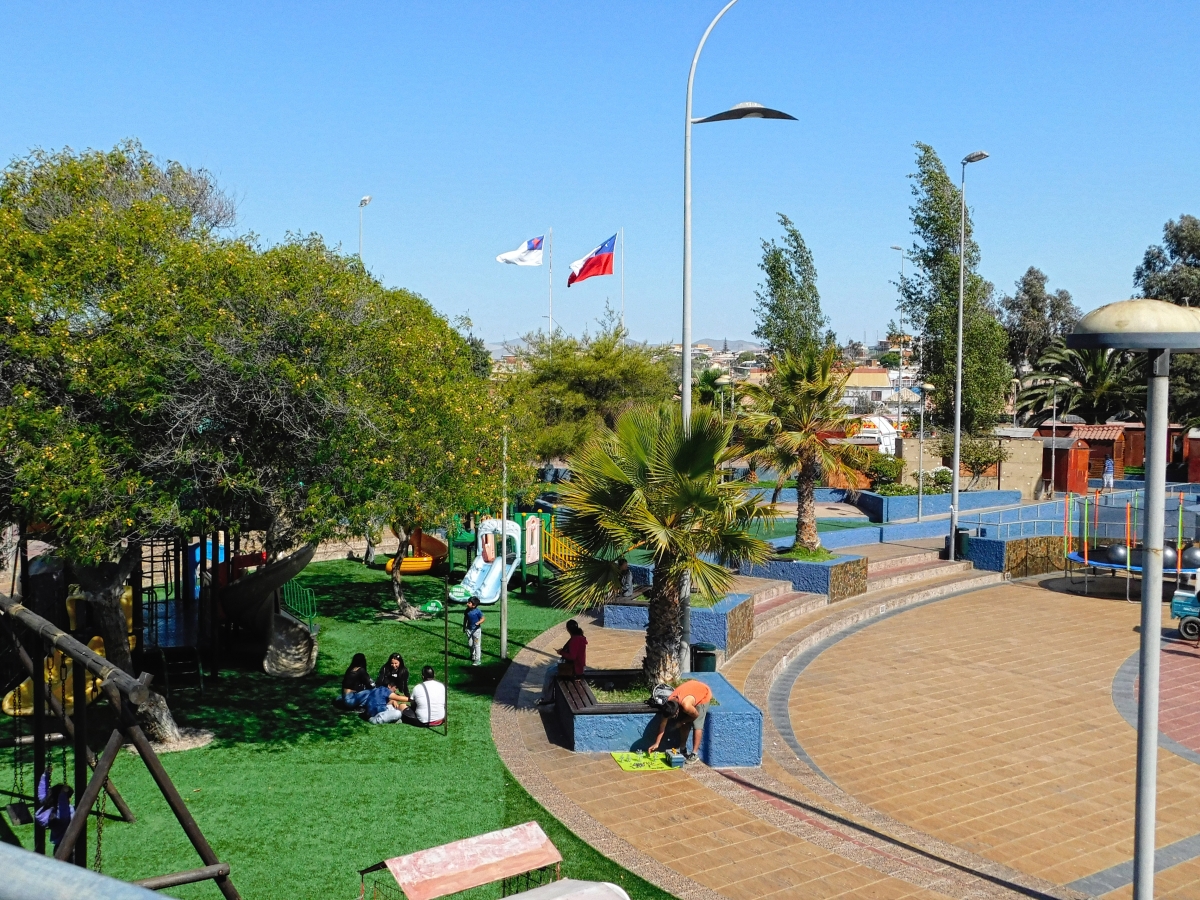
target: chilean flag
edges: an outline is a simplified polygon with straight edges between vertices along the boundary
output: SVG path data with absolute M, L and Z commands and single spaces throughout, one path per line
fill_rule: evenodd
M 615 234 L 587 256 L 570 264 L 572 274 L 568 278 L 568 287 L 577 282 L 595 276 L 612 275 L 614 270 L 614 254 L 616 238 Z

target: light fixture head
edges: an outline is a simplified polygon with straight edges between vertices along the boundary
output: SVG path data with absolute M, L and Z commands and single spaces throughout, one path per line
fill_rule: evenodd
M 371 202 L 372 198 L 371 195 L 365 195 L 360 201 L 359 206 L 364 207 L 368 206 Z
M 782 111 L 766 107 L 761 104 L 753 102 L 744 102 L 736 105 L 730 109 L 710 116 L 693 120 L 693 124 L 753 118 L 761 119 L 765 118 L 770 119 L 796 120 L 794 116 Z
M 977 162 L 989 157 L 989 153 L 982 151 L 975 151 L 964 158 L 962 162 L 964 165 Z
M 1067 347 L 1082 349 L 1111 349 L 1132 350 L 1165 349 L 1180 351 L 1200 351 L 1200 310 L 1179 306 L 1165 301 L 1143 298 L 1118 301 L 1101 307 L 1085 315 L 1066 338 Z
M 890 249 L 903 252 L 903 248 L 897 245 L 891 245 Z

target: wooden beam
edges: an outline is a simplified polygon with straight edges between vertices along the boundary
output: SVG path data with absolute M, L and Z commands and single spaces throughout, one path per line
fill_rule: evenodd
M 226 863 L 217 864 L 171 874 L 136 880 L 133 884 L 151 890 L 160 890 L 210 879 L 215 879 L 228 876 L 230 872 L 230 866 Z
M 102 682 L 112 684 L 135 705 L 143 704 L 149 696 L 149 688 L 48 621 L 27 608 L 21 602 L 0 593 L 0 609 L 42 638 L 83 666 Z M 39 708 L 35 705 L 35 717 Z M 35 676 L 35 691 L 38 682 Z

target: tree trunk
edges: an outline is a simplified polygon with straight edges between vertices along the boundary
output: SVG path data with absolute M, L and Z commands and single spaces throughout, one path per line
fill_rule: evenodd
M 797 509 L 795 547 L 801 547 L 811 550 L 819 550 L 821 546 L 817 529 L 813 477 L 802 471 L 797 474 L 796 482 L 797 498 Z
M 119 561 L 103 563 L 97 566 L 76 567 L 75 572 L 97 630 L 104 642 L 105 658 L 130 675 L 134 674 L 128 642 L 128 629 L 120 603 L 127 579 L 140 558 L 140 547 L 132 543 Z M 138 718 L 151 740 L 164 743 L 180 740 L 181 733 L 163 697 L 151 691 L 149 699 L 138 708 Z
M 670 684 L 680 676 L 679 650 L 682 638 L 682 620 L 681 584 L 677 581 L 660 583 L 656 577 L 649 604 L 649 620 L 646 639 L 646 650 L 643 670 L 649 684 L 665 683 Z
M 419 610 L 407 601 L 404 591 L 401 573 L 401 564 L 406 555 L 410 539 L 407 530 L 400 526 L 396 526 L 395 531 L 399 540 L 399 545 L 393 561 L 393 566 L 391 574 L 391 583 L 400 618 L 409 620 L 418 618 L 420 614 Z
M 772 493 L 770 503 L 773 507 L 777 503 L 782 490 L 783 481 L 781 479 L 776 482 L 776 485 Z

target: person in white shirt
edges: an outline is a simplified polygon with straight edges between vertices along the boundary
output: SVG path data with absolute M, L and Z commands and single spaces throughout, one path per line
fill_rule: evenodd
M 441 726 L 446 720 L 446 687 L 435 679 L 433 666 L 425 665 L 422 670 L 422 681 L 412 689 L 409 704 L 403 711 L 401 719 L 404 723 L 420 727 Z

